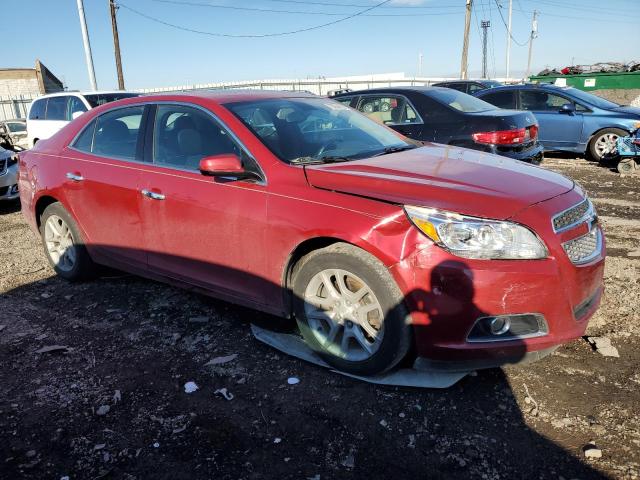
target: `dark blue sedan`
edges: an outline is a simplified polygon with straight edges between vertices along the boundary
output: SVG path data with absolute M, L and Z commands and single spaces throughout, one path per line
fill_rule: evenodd
M 589 153 L 594 160 L 599 160 L 612 151 L 619 136 L 625 136 L 637 127 L 640 121 L 640 108 L 619 105 L 595 95 L 570 87 L 560 87 L 550 84 L 521 84 L 493 88 L 477 92 L 475 96 L 500 108 L 524 110 L 534 112 L 539 124 L 539 140 L 546 151 L 567 151 L 581 154 Z

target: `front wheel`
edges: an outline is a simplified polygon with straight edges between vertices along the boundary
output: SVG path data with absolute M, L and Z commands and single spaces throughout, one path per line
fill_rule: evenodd
M 411 333 L 406 321 L 408 314 L 400 291 L 386 268 L 376 259 L 362 250 L 349 244 L 339 243 L 312 252 L 300 260 L 293 271 L 294 311 L 297 323 L 308 346 L 329 364 L 338 369 L 356 375 L 374 375 L 390 369 L 403 359 L 409 349 Z
M 596 133 L 589 144 L 589 152 L 594 161 L 600 162 L 609 155 L 615 154 L 616 149 L 616 143 L 619 138 L 628 134 L 623 130 L 615 128 L 607 128 Z
M 53 203 L 46 208 L 41 217 L 40 229 L 45 252 L 48 260 L 57 275 L 71 281 L 79 281 L 90 277 L 95 271 L 94 265 L 87 251 L 77 226 L 73 218 L 60 203 Z

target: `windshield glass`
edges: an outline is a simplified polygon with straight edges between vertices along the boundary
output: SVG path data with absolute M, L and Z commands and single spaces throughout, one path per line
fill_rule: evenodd
M 598 108 L 608 109 L 613 108 L 619 107 L 620 105 L 590 93 L 574 88 L 567 88 L 565 91 L 575 97 L 576 99 L 581 100 Z
M 26 130 L 26 124 L 21 122 L 8 122 L 7 125 L 8 126 L 10 131 L 14 133 L 23 132 L 27 131 Z
M 303 158 L 323 160 L 328 158 L 353 159 L 370 157 L 395 148 L 414 148 L 392 131 L 339 102 L 323 98 L 282 98 L 233 103 L 224 105 L 230 110 L 279 158 L 289 162 Z
M 457 90 L 452 89 L 442 90 L 427 93 L 435 100 L 464 113 L 474 113 L 495 110 L 498 108 L 493 105 L 477 98 Z
M 136 93 L 126 93 L 114 93 L 94 94 L 90 94 L 84 95 L 85 99 L 88 101 L 92 108 L 111 102 L 127 98 L 130 98 L 140 96 L 140 94 Z

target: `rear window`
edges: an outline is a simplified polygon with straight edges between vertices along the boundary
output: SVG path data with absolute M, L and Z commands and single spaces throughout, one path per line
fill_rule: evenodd
M 18 122 L 10 122 L 6 124 L 8 126 L 10 131 L 14 133 L 22 132 L 26 131 L 26 126 L 24 123 Z
M 483 100 L 492 104 L 499 108 L 508 109 L 515 109 L 515 100 L 514 91 L 510 90 L 506 91 L 498 91 L 482 95 Z
M 38 119 L 43 120 L 45 117 L 46 110 L 46 106 L 47 98 L 43 99 L 37 100 L 32 104 L 29 114 L 29 119 L 34 120 Z
M 468 113 L 474 113 L 495 110 L 494 106 L 484 101 L 453 89 L 446 90 L 440 90 L 436 92 L 430 93 L 430 97 L 461 112 Z
M 127 98 L 130 98 L 140 96 L 140 94 L 136 93 L 127 93 L 123 92 L 121 93 L 114 93 L 94 94 L 90 94 L 84 95 L 85 98 L 91 106 L 93 108 L 111 102 Z

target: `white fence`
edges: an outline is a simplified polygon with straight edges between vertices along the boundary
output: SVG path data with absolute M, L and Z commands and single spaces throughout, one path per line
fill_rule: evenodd
M 418 77 L 414 78 L 400 77 L 381 78 L 377 75 L 370 78 L 364 77 L 351 77 L 320 79 L 260 80 L 236 82 L 228 82 L 187 85 L 136 90 L 143 93 L 152 93 L 220 89 L 248 89 L 271 90 L 306 91 L 318 95 L 325 95 L 334 90 L 346 89 L 359 90 L 381 87 L 404 86 L 427 86 L 440 81 L 453 80 L 449 78 L 434 78 Z
M 4 97 L 0 96 L 0 121 L 4 120 L 20 118 L 26 118 L 29 106 L 34 97 L 30 96 L 21 96 L 15 97 Z
M 434 83 L 447 80 L 454 80 L 454 78 L 416 77 L 406 77 L 401 73 L 396 74 L 379 74 L 367 76 L 343 77 L 312 79 L 279 79 L 197 84 L 156 88 L 150 88 L 134 90 L 143 93 L 153 93 L 221 89 L 245 89 L 305 91 L 318 95 L 326 95 L 331 91 L 345 89 L 360 90 L 381 87 L 406 86 L 428 86 Z M 35 97 L 27 96 L 17 97 L 0 97 L 0 121 L 15 118 L 26 118 L 29 105 Z M 515 80 L 497 79 L 503 81 L 513 82 Z

